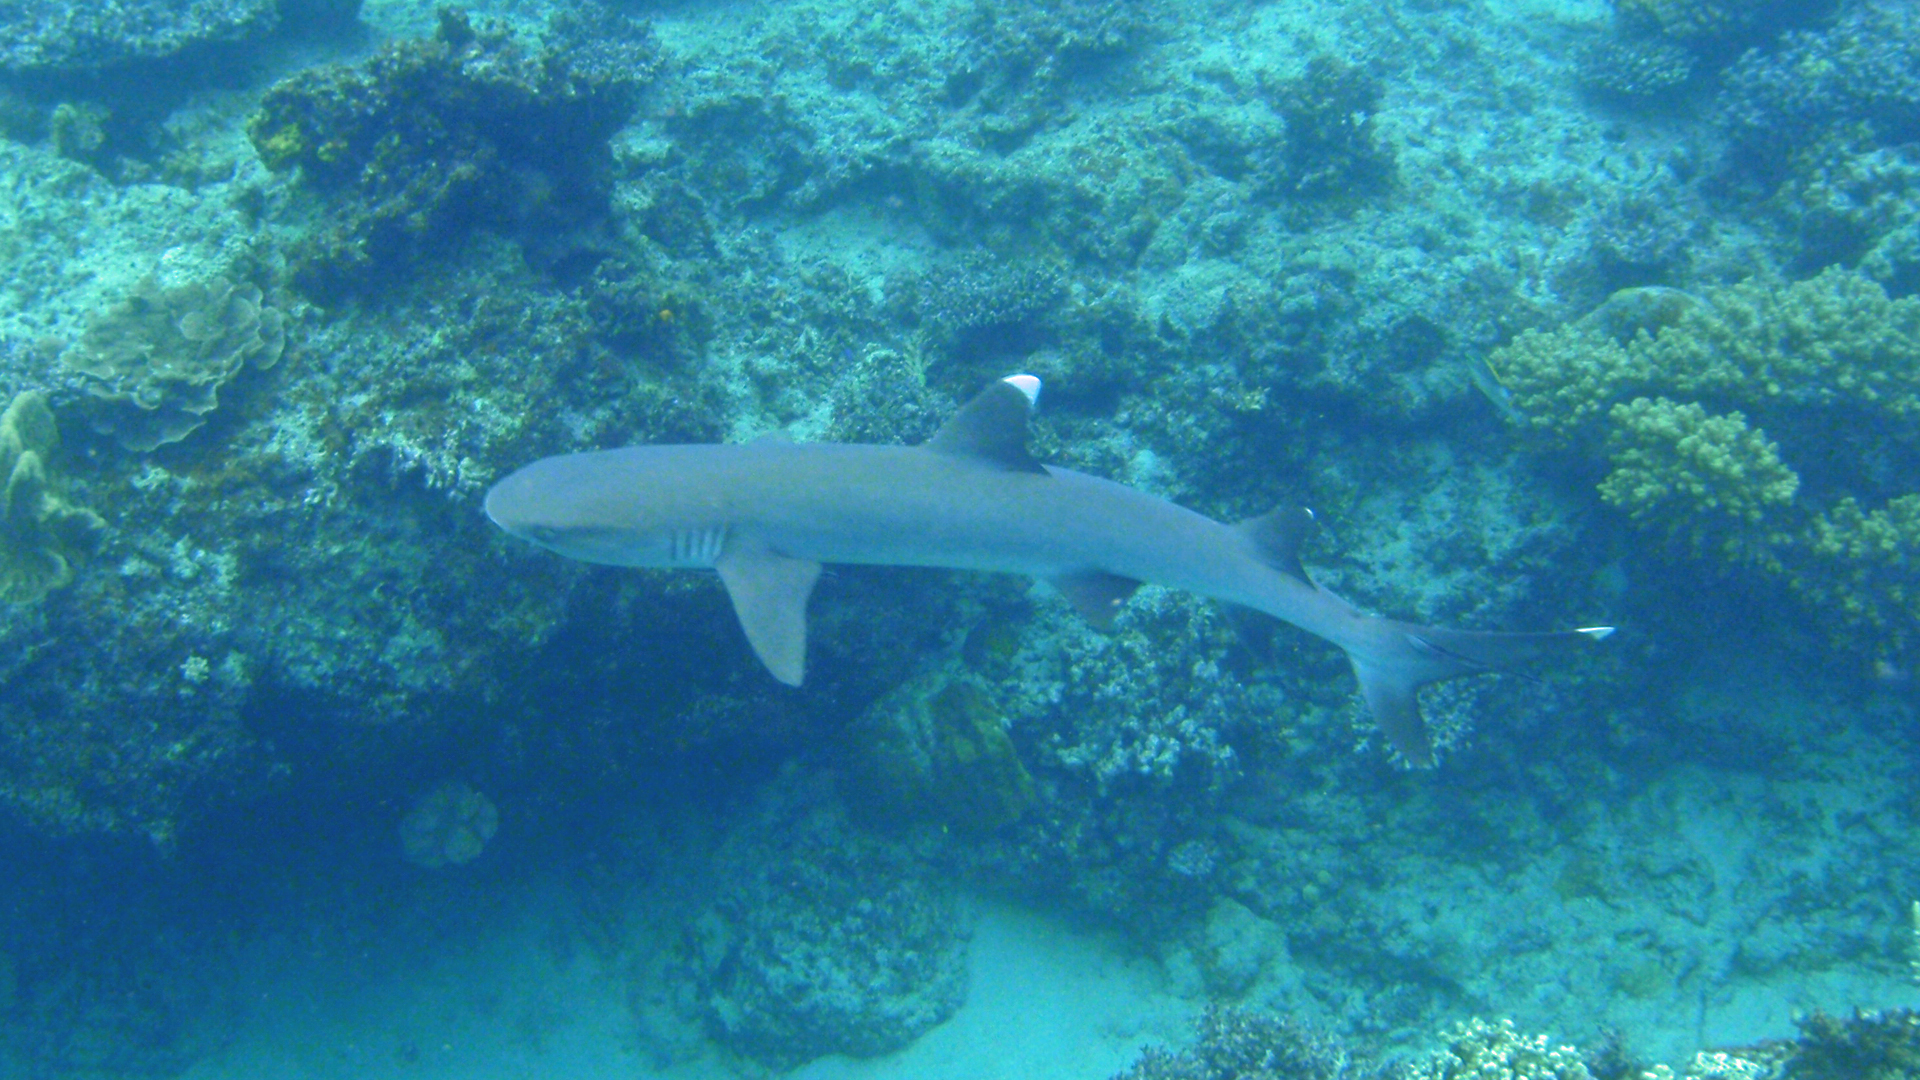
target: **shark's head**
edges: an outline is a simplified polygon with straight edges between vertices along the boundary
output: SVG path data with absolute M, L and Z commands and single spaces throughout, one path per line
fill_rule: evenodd
M 670 484 L 659 490 L 672 471 L 650 466 L 649 454 L 672 448 L 630 448 L 626 450 L 565 455 L 534 462 L 496 483 L 486 495 L 485 510 L 490 519 L 508 533 L 570 558 L 595 563 L 634 567 L 711 567 L 726 539 L 725 527 L 701 523 L 687 513 Z

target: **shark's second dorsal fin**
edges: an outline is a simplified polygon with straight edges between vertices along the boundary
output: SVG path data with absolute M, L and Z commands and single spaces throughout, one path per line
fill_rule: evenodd
M 1027 422 L 1039 388 L 1039 380 L 1027 375 L 1013 375 L 992 383 L 953 415 L 924 446 L 937 453 L 982 459 L 1007 470 L 1045 474 L 1045 468 L 1029 454 Z
M 1263 515 L 1240 522 L 1236 527 L 1254 546 L 1256 556 L 1269 566 L 1312 585 L 1299 556 L 1299 549 L 1315 523 L 1313 512 L 1305 507 L 1281 506 Z

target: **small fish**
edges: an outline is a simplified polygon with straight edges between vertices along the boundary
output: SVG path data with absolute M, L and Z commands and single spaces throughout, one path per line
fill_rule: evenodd
M 1524 419 L 1524 415 L 1514 402 L 1512 392 L 1504 383 L 1487 358 L 1482 356 L 1467 361 L 1468 372 L 1475 386 L 1496 408 L 1508 422 L 1517 422 Z

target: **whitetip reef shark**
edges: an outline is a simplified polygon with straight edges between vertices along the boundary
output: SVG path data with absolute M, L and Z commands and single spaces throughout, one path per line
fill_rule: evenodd
M 1283 508 L 1231 526 L 1115 482 L 1037 462 L 1028 451 L 1028 420 L 1041 384 L 1033 375 L 1013 375 L 990 384 L 921 446 L 803 444 L 772 436 L 743 444 L 638 446 L 544 458 L 495 483 L 484 500 L 488 517 L 509 533 L 572 559 L 618 566 L 717 570 L 753 651 L 779 682 L 799 687 L 805 671 L 807 603 L 824 563 L 902 565 L 1027 574 L 1051 582 L 1093 625 L 1106 630 L 1139 584 L 1153 583 L 1253 608 L 1328 640 L 1346 652 L 1368 707 L 1394 747 L 1416 767 L 1432 764 L 1432 743 L 1415 701 L 1418 687 L 1437 680 L 1508 667 L 1612 633 L 1611 626 L 1545 633 L 1488 633 L 1426 627 L 1367 614 L 1311 581 L 1297 552 L 1313 515 L 1303 508 Z

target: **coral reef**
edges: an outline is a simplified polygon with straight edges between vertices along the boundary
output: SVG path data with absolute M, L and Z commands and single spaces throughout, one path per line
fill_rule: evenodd
M 1331 200 L 1347 205 L 1390 189 L 1395 176 L 1395 157 L 1391 146 L 1382 139 L 1374 124 L 1384 89 L 1379 79 L 1367 71 L 1323 55 L 1310 60 L 1301 76 L 1277 82 L 1266 89 L 1271 106 L 1286 124 L 1283 149 L 1277 161 L 1256 163 L 1257 185 L 1265 193 L 1280 198 Z
M 1380 1075 L 1379 1070 L 1356 1063 L 1349 1048 L 1327 1034 L 1312 1030 L 1286 1017 L 1258 1011 L 1211 1006 L 1200 1017 L 1193 1045 L 1176 1052 L 1157 1047 L 1148 1047 L 1128 1070 L 1113 1080 L 1353 1080 Z
M 1466 1080 L 1489 1076 L 1523 1080 L 1594 1080 L 1581 1052 L 1572 1046 L 1554 1044 L 1546 1035 L 1522 1035 L 1510 1020 L 1491 1022 L 1476 1018 L 1454 1026 L 1444 1037 L 1447 1049 L 1413 1065 L 1404 1074 L 1408 1080 Z
M 1817 1012 L 1798 1021 L 1799 1035 L 1794 1051 L 1780 1074 L 1793 1080 L 1906 1080 L 1920 1074 L 1920 1013 L 1899 1008 L 1882 1012 L 1856 1011 L 1852 1016 L 1843 1018 Z
M 195 48 L 261 37 L 278 23 L 280 4 L 272 0 L 204 0 L 184 4 L 171 0 L 129 0 L 105 5 L 76 5 L 55 0 L 13 0 L 0 23 L 0 72 L 44 74 L 93 70 L 133 61 L 172 57 Z
M 1920 456 L 1911 421 L 1920 411 L 1920 298 L 1891 299 L 1879 285 L 1857 272 L 1834 268 L 1806 281 L 1790 283 L 1757 278 L 1695 296 L 1673 290 L 1633 290 L 1620 294 L 1586 319 L 1550 332 L 1526 331 L 1491 358 L 1524 422 L 1558 448 L 1601 457 L 1609 463 L 1599 493 L 1635 520 L 1699 553 L 1716 553 L 1788 584 L 1835 633 L 1882 650 L 1902 648 L 1920 628 L 1920 599 L 1898 579 L 1897 567 L 1917 548 L 1912 471 Z
M 1058 268 L 1025 260 L 997 259 L 980 253 L 939 265 L 910 282 L 902 282 L 893 295 L 897 308 L 921 322 L 934 348 L 966 364 L 977 364 L 983 355 L 998 357 L 1029 353 L 1044 340 L 1042 329 L 1053 308 L 1065 301 L 1068 294 L 1066 278 Z
M 219 404 L 219 391 L 249 366 L 268 370 L 280 361 L 286 346 L 285 316 L 257 286 L 217 277 L 168 285 L 149 275 L 123 301 L 94 316 L 83 335 L 61 354 L 63 363 L 87 376 L 88 393 L 119 406 L 102 414 L 98 423 L 128 449 L 145 452 L 183 439 L 205 424 L 208 416 Z
M 852 832 L 837 809 L 805 790 L 779 791 L 754 821 L 730 839 L 719 857 L 722 898 L 694 924 L 694 962 L 703 988 L 703 1016 L 720 1042 L 774 1067 L 786 1069 L 830 1052 L 869 1057 L 900 1048 L 952 1014 L 965 999 L 965 928 L 930 867 L 901 846 Z
M 1799 477 L 1780 460 L 1777 447 L 1748 425 L 1739 411 L 1722 416 L 1710 415 L 1698 403 L 1677 404 L 1665 398 L 1651 399 L 1640 397 L 1609 409 L 1611 471 L 1598 487 L 1602 498 L 1639 519 L 1693 520 L 1699 515 L 1720 512 L 1757 524 L 1768 509 L 1791 503 L 1799 485 Z
M 436 37 L 388 45 L 362 67 L 332 66 L 301 72 L 270 89 L 247 127 L 253 143 L 269 170 L 299 169 L 300 179 L 325 197 L 330 211 L 295 259 L 296 281 L 319 296 L 332 297 L 375 289 L 420 259 L 446 250 L 474 226 L 493 229 L 518 239 L 531 260 L 568 273 L 588 269 L 607 251 L 590 233 L 608 209 L 611 134 L 625 121 L 637 90 L 650 79 L 655 62 L 649 31 L 599 6 L 555 16 L 538 48 L 523 45 L 498 24 L 473 25 L 460 9 L 444 8 Z
M 1790 163 L 1796 154 L 1818 142 L 1818 135 L 1842 127 L 1856 127 L 1869 145 L 1896 145 L 1910 141 L 1920 132 L 1920 15 L 1898 6 L 1858 5 L 1830 29 L 1792 32 L 1773 51 L 1750 53 L 1728 69 L 1718 105 L 1719 119 L 1754 167 L 1770 172 Z
M 0 515 L 0 601 L 29 603 L 72 581 L 72 556 L 91 547 L 105 522 L 92 511 L 66 503 L 50 482 L 49 461 L 60 442 L 55 419 L 43 393 L 31 390 L 16 395 L 0 417 Z
M 1766 42 L 1786 28 L 1808 24 L 1832 9 L 1835 0 L 1614 0 L 1615 25 L 1625 36 L 1666 40 L 1680 45 L 1706 60 L 1724 63 L 1748 47 Z
M 1609 38 L 1593 43 L 1581 51 L 1577 60 L 1579 78 L 1583 86 L 1596 95 L 1630 105 L 1645 106 L 1673 102 L 1695 74 L 1695 59 L 1684 47 L 1673 41 L 1657 38 Z
M 467 863 L 480 856 L 498 828 L 498 811 L 490 799 L 462 781 L 447 781 L 437 786 L 418 799 L 399 824 L 398 831 L 404 857 L 409 862 L 426 869 L 435 869 Z
M 1910 144 L 1892 147 L 1877 147 L 1856 128 L 1839 132 L 1794 156 L 1789 173 L 1767 204 L 1781 234 L 1781 247 L 1790 254 L 1790 265 L 1812 272 L 1836 264 L 1854 267 L 1899 297 L 1920 292 L 1920 151 Z

